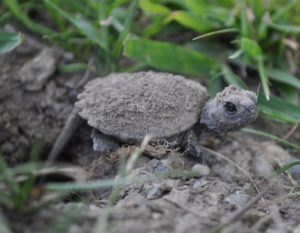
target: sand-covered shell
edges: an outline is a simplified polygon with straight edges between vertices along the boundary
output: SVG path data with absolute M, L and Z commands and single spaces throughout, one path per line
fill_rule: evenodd
M 182 132 L 190 128 L 198 121 L 201 110 L 208 97 L 206 88 L 196 81 L 189 80 L 179 75 L 174 75 L 169 73 L 150 72 L 124 73 L 115 73 L 103 78 L 97 78 L 87 83 L 83 92 L 78 95 L 78 100 L 75 104 L 79 109 L 79 115 L 83 118 L 87 120 L 88 124 L 105 134 L 113 136 L 125 141 L 130 140 L 138 141 L 143 139 L 146 134 L 150 134 L 154 138 L 164 138 L 172 136 Z

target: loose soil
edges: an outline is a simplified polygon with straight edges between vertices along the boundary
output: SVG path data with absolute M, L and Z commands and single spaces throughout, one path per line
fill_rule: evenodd
M 204 139 L 202 144 L 216 152 L 212 154 L 208 152 L 204 152 L 210 167 L 209 175 L 196 174 L 188 178 L 177 177 L 161 178 L 165 171 L 190 171 L 192 167 L 201 161 L 183 155 L 176 151 L 161 147 L 148 146 L 135 165 L 134 174 L 139 177 L 152 178 L 151 180 L 126 186 L 122 190 L 115 205 L 108 210 L 105 208 L 111 190 L 96 190 L 88 195 L 78 193 L 77 197 L 55 203 L 31 215 L 6 211 L 7 219 L 14 232 L 44 232 L 52 226 L 65 227 L 61 221 L 69 215 L 71 223 L 64 232 L 93 232 L 95 226 L 107 213 L 107 226 L 103 229 L 109 232 L 209 232 L 224 223 L 229 223 L 221 232 L 300 232 L 300 200 L 298 196 L 286 195 L 294 188 L 299 189 L 293 179 L 286 174 L 269 180 L 270 187 L 266 194 L 250 206 L 245 213 L 241 214 L 231 222 L 229 221 L 235 212 L 241 210 L 267 186 L 267 178 L 281 165 L 281 161 L 299 157 L 299 154 L 265 139 L 256 137 L 240 132 L 234 132 L 222 138 Z M 12 166 L 27 161 L 33 147 L 41 142 L 44 146 L 39 160 L 45 160 L 55 140 L 72 110 L 78 92 L 77 87 L 82 78 L 83 74 L 62 75 L 57 72 L 58 66 L 72 61 L 72 56 L 56 48 L 52 48 L 29 36 L 25 36 L 25 42 L 12 52 L 0 57 L 0 147 L 6 161 Z M 85 181 L 114 178 L 123 159 L 129 158 L 136 148 L 132 146 L 125 146 L 110 155 L 100 157 L 97 153 L 92 151 L 89 127 L 84 123 L 74 134 L 67 146 L 58 159 L 78 166 L 77 180 Z M 288 126 L 260 119 L 252 126 L 282 136 L 290 130 Z M 300 133 L 298 129 L 289 140 L 299 142 Z M 225 161 L 218 153 L 234 162 Z M 30 76 L 39 76 L 37 81 Z M 37 56 L 41 62 L 36 62 Z

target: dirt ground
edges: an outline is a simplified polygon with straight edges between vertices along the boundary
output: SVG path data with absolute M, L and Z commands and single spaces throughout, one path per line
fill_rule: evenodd
M 205 139 L 203 144 L 217 153 L 204 152 L 209 159 L 209 167 L 197 165 L 200 161 L 184 156 L 177 151 L 148 147 L 135 166 L 134 172 L 138 177 L 153 178 L 149 181 L 126 186 L 120 193 L 117 203 L 108 212 L 105 208 L 109 190 L 93 192 L 93 198 L 87 203 L 79 200 L 56 203 L 33 215 L 22 216 L 12 213 L 7 214 L 13 232 L 43 232 L 67 213 L 73 212 L 71 226 L 64 232 L 92 232 L 102 215 L 108 214 L 108 221 L 105 230 L 110 232 L 213 232 L 216 226 L 227 224 L 221 232 L 300 232 L 300 200 L 298 196 L 287 195 L 294 188 L 298 189 L 296 181 L 286 174 L 267 182 L 266 178 L 285 161 L 300 156 L 296 152 L 280 146 L 271 141 L 241 132 L 234 132 L 223 138 Z M 72 110 L 83 74 L 61 75 L 57 71 L 60 65 L 72 61 L 72 56 L 56 48 L 52 48 L 26 35 L 24 43 L 12 52 L 0 57 L 0 148 L 6 160 L 11 165 L 26 161 L 34 145 L 42 140 L 44 146 L 40 159 L 44 160 Z M 99 157 L 97 153 L 92 151 L 89 127 L 84 123 L 74 134 L 70 142 L 58 159 L 81 166 L 78 170 L 80 180 L 92 180 L 114 178 L 119 168 L 120 157 L 133 152 L 135 148 L 127 147 L 121 148 L 118 152 L 107 157 Z M 290 127 L 260 118 L 253 126 L 281 136 L 289 131 Z M 189 171 L 194 167 L 196 174 L 189 178 L 158 178 L 163 174 L 170 171 Z M 298 129 L 289 139 L 295 142 L 300 141 L 300 133 Z M 245 207 L 267 188 L 269 183 L 271 187 L 248 208 Z M 232 162 L 224 160 L 220 154 L 231 160 Z

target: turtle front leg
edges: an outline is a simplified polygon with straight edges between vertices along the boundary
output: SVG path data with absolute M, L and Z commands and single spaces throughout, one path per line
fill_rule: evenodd
M 192 130 L 188 131 L 186 140 L 185 153 L 188 154 L 188 155 L 200 160 L 202 164 L 208 164 L 208 158 L 206 154 L 204 152 L 201 145 L 200 146 L 199 138 L 196 133 L 194 129 L 190 129 Z
M 93 143 L 93 150 L 103 153 L 108 153 L 117 150 L 120 146 L 119 142 L 113 138 L 100 132 L 99 130 L 95 129 L 93 129 L 91 136 Z

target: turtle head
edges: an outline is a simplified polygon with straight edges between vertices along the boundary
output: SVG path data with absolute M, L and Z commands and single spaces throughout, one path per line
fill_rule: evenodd
M 257 118 L 258 114 L 257 96 L 254 92 L 240 89 L 236 85 L 231 85 L 226 87 L 223 91 L 219 93 L 213 98 L 207 101 L 201 113 L 200 124 L 204 124 L 208 129 L 210 131 L 217 133 L 225 133 L 229 131 L 237 130 L 247 125 L 252 122 Z

